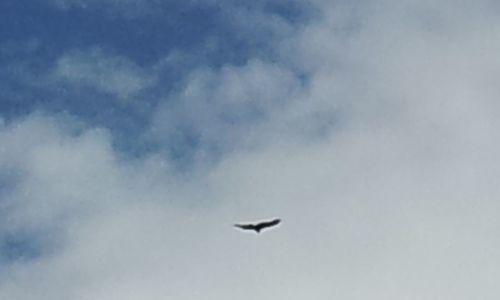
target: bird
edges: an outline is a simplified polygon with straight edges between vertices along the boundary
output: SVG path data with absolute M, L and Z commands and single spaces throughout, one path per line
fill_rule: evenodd
M 281 219 L 275 219 L 268 221 L 264 221 L 256 223 L 244 224 L 235 224 L 234 226 L 243 230 L 253 230 L 257 233 L 260 233 L 261 230 L 278 225 L 281 221 Z

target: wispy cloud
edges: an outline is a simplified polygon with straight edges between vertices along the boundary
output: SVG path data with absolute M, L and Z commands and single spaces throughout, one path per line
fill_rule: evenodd
M 98 48 L 93 48 L 85 51 L 75 51 L 65 55 L 58 60 L 51 74 L 51 79 L 60 84 L 69 84 L 77 87 L 90 88 L 100 92 L 106 93 L 121 99 L 126 99 L 134 96 L 143 90 L 155 84 L 155 79 L 154 75 L 141 68 L 126 58 L 109 54 Z
M 255 60 L 241 67 L 226 67 L 219 70 L 203 69 L 195 70 L 188 78 L 180 90 L 170 96 L 168 101 L 162 102 L 155 113 L 150 133 L 150 137 L 168 147 L 173 147 L 174 151 L 183 151 L 192 147 L 191 142 L 196 144 L 195 151 L 200 151 L 201 155 L 212 150 L 224 152 L 239 145 L 253 144 L 266 135 L 264 127 L 283 125 L 283 119 L 290 107 L 299 101 L 302 91 L 300 80 L 289 70 L 273 64 Z
M 122 0 L 118 1 L 114 0 L 106 0 L 102 1 L 94 0 L 48 0 L 49 3 L 62 10 L 69 10 L 76 9 L 85 10 L 89 9 L 94 10 L 103 10 L 115 15 L 117 14 L 121 16 L 133 18 L 149 14 L 154 12 L 155 8 L 161 7 L 161 1 L 153 0 Z

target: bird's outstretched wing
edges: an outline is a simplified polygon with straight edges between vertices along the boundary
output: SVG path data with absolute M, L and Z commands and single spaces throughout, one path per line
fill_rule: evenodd
M 235 224 L 234 226 L 241 229 L 246 230 L 255 230 L 255 225 L 251 224 Z
M 256 225 L 262 228 L 266 228 L 278 225 L 281 221 L 280 219 L 274 219 L 274 220 L 263 222 L 262 222 Z
M 263 229 L 275 226 L 281 222 L 281 220 L 279 219 L 275 219 L 270 221 L 261 222 L 255 225 L 256 229 L 256 230 L 258 233 Z

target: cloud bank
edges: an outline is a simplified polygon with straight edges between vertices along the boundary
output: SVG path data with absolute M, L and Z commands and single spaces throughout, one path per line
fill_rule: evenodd
M 499 245 L 498 189 L 500 144 L 495 137 L 499 126 L 496 75 L 500 69 L 498 6 L 489 0 L 460 5 L 448 1 L 314 2 L 315 19 L 283 29 L 283 34 L 266 41 L 275 50 L 272 58 L 253 57 L 240 65 L 196 66 L 167 93 L 160 88 L 162 63 L 144 69 L 124 58 L 118 59 L 99 52 L 75 52 L 61 56 L 51 74 L 70 83 L 137 100 L 156 96 L 155 105 L 138 142 L 149 141 L 158 147 L 135 158 L 125 157 L 113 145 L 115 131 L 83 122 L 76 116 L 36 113 L 3 122 L 0 131 L 0 230 L 2 249 L 19 249 L 0 256 L 0 297 L 4 299 L 256 299 L 497 299 L 500 293 L 497 283 L 500 261 L 496 251 Z M 257 237 L 233 230 L 233 222 L 279 216 L 284 220 L 282 227 Z M 196 157 L 189 167 L 180 170 L 177 165 L 181 155 Z M 131 81 L 114 80 L 118 71 Z

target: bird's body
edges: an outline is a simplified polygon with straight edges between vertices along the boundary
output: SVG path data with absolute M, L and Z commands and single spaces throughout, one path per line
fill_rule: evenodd
M 257 233 L 260 233 L 261 230 L 278 225 L 281 221 L 280 219 L 275 219 L 268 221 L 264 221 L 256 223 L 244 224 L 235 224 L 234 226 L 243 230 L 253 230 Z

